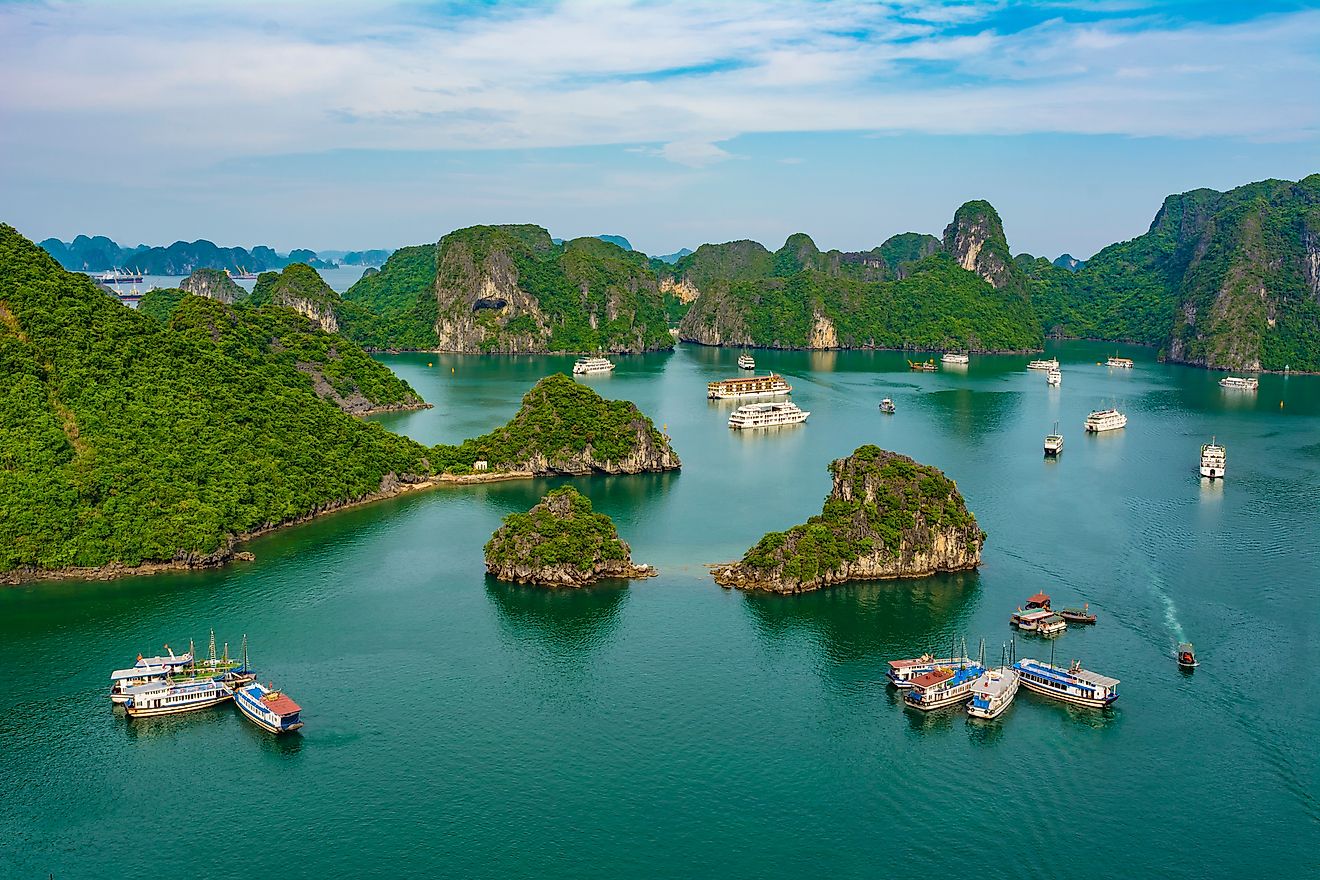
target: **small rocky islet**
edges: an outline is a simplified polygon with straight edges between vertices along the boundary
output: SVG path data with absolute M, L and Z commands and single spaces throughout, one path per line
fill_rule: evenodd
M 615 525 L 607 515 L 595 512 L 589 499 L 569 485 L 551 491 L 526 513 L 510 513 L 484 547 L 486 570 L 500 580 L 544 586 L 576 588 L 589 586 L 602 579 L 632 579 L 652 577 L 657 573 L 652 566 L 632 564 L 630 546 L 619 538 Z
M 866 445 L 829 464 L 834 483 L 819 515 L 786 531 L 768 533 L 737 562 L 712 568 L 713 577 L 720 586 L 785 594 L 806 592 L 854 580 L 926 577 L 938 573 L 977 569 L 986 537 L 954 483 L 938 469 L 873 445 Z

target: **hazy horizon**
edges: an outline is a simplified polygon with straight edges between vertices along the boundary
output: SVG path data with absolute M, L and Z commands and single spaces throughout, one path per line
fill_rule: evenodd
M 1320 170 L 1320 104 L 1305 83 L 1320 81 L 1320 10 L 1302 4 L 1075 0 L 1037 4 L 993 2 L 747 3 L 348 4 L 327 10 L 310 4 L 266 5 L 22 4 L 0 8 L 0 68 L 14 87 L 0 94 L 2 219 L 35 240 L 102 234 L 126 246 L 206 239 L 225 246 L 358 250 L 434 242 L 451 229 L 485 223 L 535 222 L 560 238 L 617 233 L 649 255 L 748 237 L 775 249 L 794 232 L 807 232 L 822 249 L 865 250 L 905 230 L 939 235 L 962 202 L 983 197 L 999 209 L 1013 253 L 1081 256 L 1144 233 L 1166 195 L 1203 187 L 1223 190 L 1265 178 L 1298 179 Z

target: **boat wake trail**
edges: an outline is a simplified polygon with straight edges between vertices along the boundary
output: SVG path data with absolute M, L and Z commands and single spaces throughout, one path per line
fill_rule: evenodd
M 1186 641 L 1182 627 L 1178 619 L 1175 604 L 1165 591 L 1157 584 L 1152 582 L 1153 591 L 1158 599 L 1163 603 L 1165 620 L 1174 638 L 1175 643 L 1180 643 Z

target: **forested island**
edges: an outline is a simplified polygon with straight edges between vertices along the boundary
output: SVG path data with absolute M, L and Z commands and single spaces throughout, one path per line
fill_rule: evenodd
M 834 483 L 820 514 L 784 532 L 769 532 L 736 563 L 714 568 L 713 577 L 721 586 L 780 593 L 805 592 L 853 580 L 922 577 L 938 573 L 973 569 L 978 566 L 985 535 L 954 484 L 940 470 L 868 444 L 828 466 Z
M 479 454 L 486 456 L 488 476 L 512 477 L 598 470 L 617 474 L 680 466 L 666 438 L 629 402 L 607 401 L 564 376 L 549 377 L 532 389 L 509 425 L 458 446 L 427 447 L 355 416 L 367 410 L 423 404 L 414 390 L 347 338 L 295 309 L 309 293 L 297 268 L 290 278 L 272 277 L 258 301 L 229 303 L 177 290 L 152 291 L 137 310 L 126 308 L 83 275 L 66 271 L 11 227 L 0 225 L 0 370 L 8 380 L 0 385 L 0 582 L 47 576 L 109 576 L 136 571 L 216 565 L 234 557 L 243 538 L 340 507 L 473 475 Z
M 656 575 L 654 567 L 633 565 L 629 545 L 619 538 L 615 525 L 608 516 L 594 511 L 590 500 L 570 486 L 551 491 L 526 513 L 510 513 L 484 547 L 487 572 L 501 580 L 555 587 L 582 587 L 591 585 L 603 578 L 645 578 Z

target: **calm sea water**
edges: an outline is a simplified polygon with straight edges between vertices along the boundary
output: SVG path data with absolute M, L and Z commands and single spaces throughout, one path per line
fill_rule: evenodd
M 684 347 L 673 353 L 620 359 L 615 375 L 587 380 L 605 396 L 632 399 L 668 429 L 685 464 L 677 474 L 572 481 L 617 522 L 637 561 L 658 565 L 660 578 L 568 594 L 502 584 L 484 577 L 480 547 L 506 512 L 525 509 L 558 480 L 441 490 L 342 513 L 255 541 L 256 562 L 214 572 L 97 583 L 41 584 L 0 593 L 0 877 L 194 876 L 742 877 L 817 875 L 911 877 L 1315 876 L 1320 866 L 1316 685 L 1320 547 L 1320 377 L 1263 376 L 1258 395 L 1226 394 L 1208 372 L 1156 364 L 1150 350 L 1131 349 L 1135 371 L 1096 366 L 1113 348 L 1073 342 L 1053 348 L 1063 362 L 1064 386 L 1051 390 L 1016 357 L 974 357 L 968 370 L 916 376 L 896 353 L 755 353 L 760 366 L 787 374 L 810 422 L 772 434 L 738 435 L 724 427 L 729 406 L 705 401 L 704 382 L 733 373 L 737 352 Z M 952 475 L 990 536 L 978 574 L 856 585 L 799 597 L 751 596 L 719 589 L 703 564 L 733 559 L 762 534 L 816 513 L 829 486 L 827 462 L 869 442 L 909 454 Z M 1089 601 L 1101 621 L 1058 638 L 1055 656 L 1122 679 L 1122 699 L 1108 712 L 1072 709 L 1024 693 L 998 722 L 973 724 L 961 711 L 914 714 L 883 681 L 885 662 L 965 639 L 997 659 L 1012 609 L 1042 588 L 1060 604 Z M 204 644 L 210 627 L 233 647 L 247 633 L 254 663 L 305 706 L 303 734 L 274 740 L 226 708 L 130 724 L 106 700 L 107 672 L 163 645 Z M 425 442 L 454 441 L 505 422 L 530 384 L 572 359 L 400 355 L 384 359 L 436 407 L 381 420 Z M 1228 447 L 1229 480 L 1209 486 L 1195 475 L 1199 445 L 1214 435 Z M 1085 413 L 1113 401 L 1129 412 L 1129 428 L 1106 437 L 1083 436 Z M 1176 669 L 1171 650 L 1184 637 L 1196 642 L 1203 665 L 1190 676 Z M 1067 439 L 1060 461 L 1044 460 L 1040 442 L 1057 419 Z M 1024 638 L 1018 655 L 1049 657 L 1048 642 Z M 893 396 L 899 413 L 880 415 L 880 397 Z

